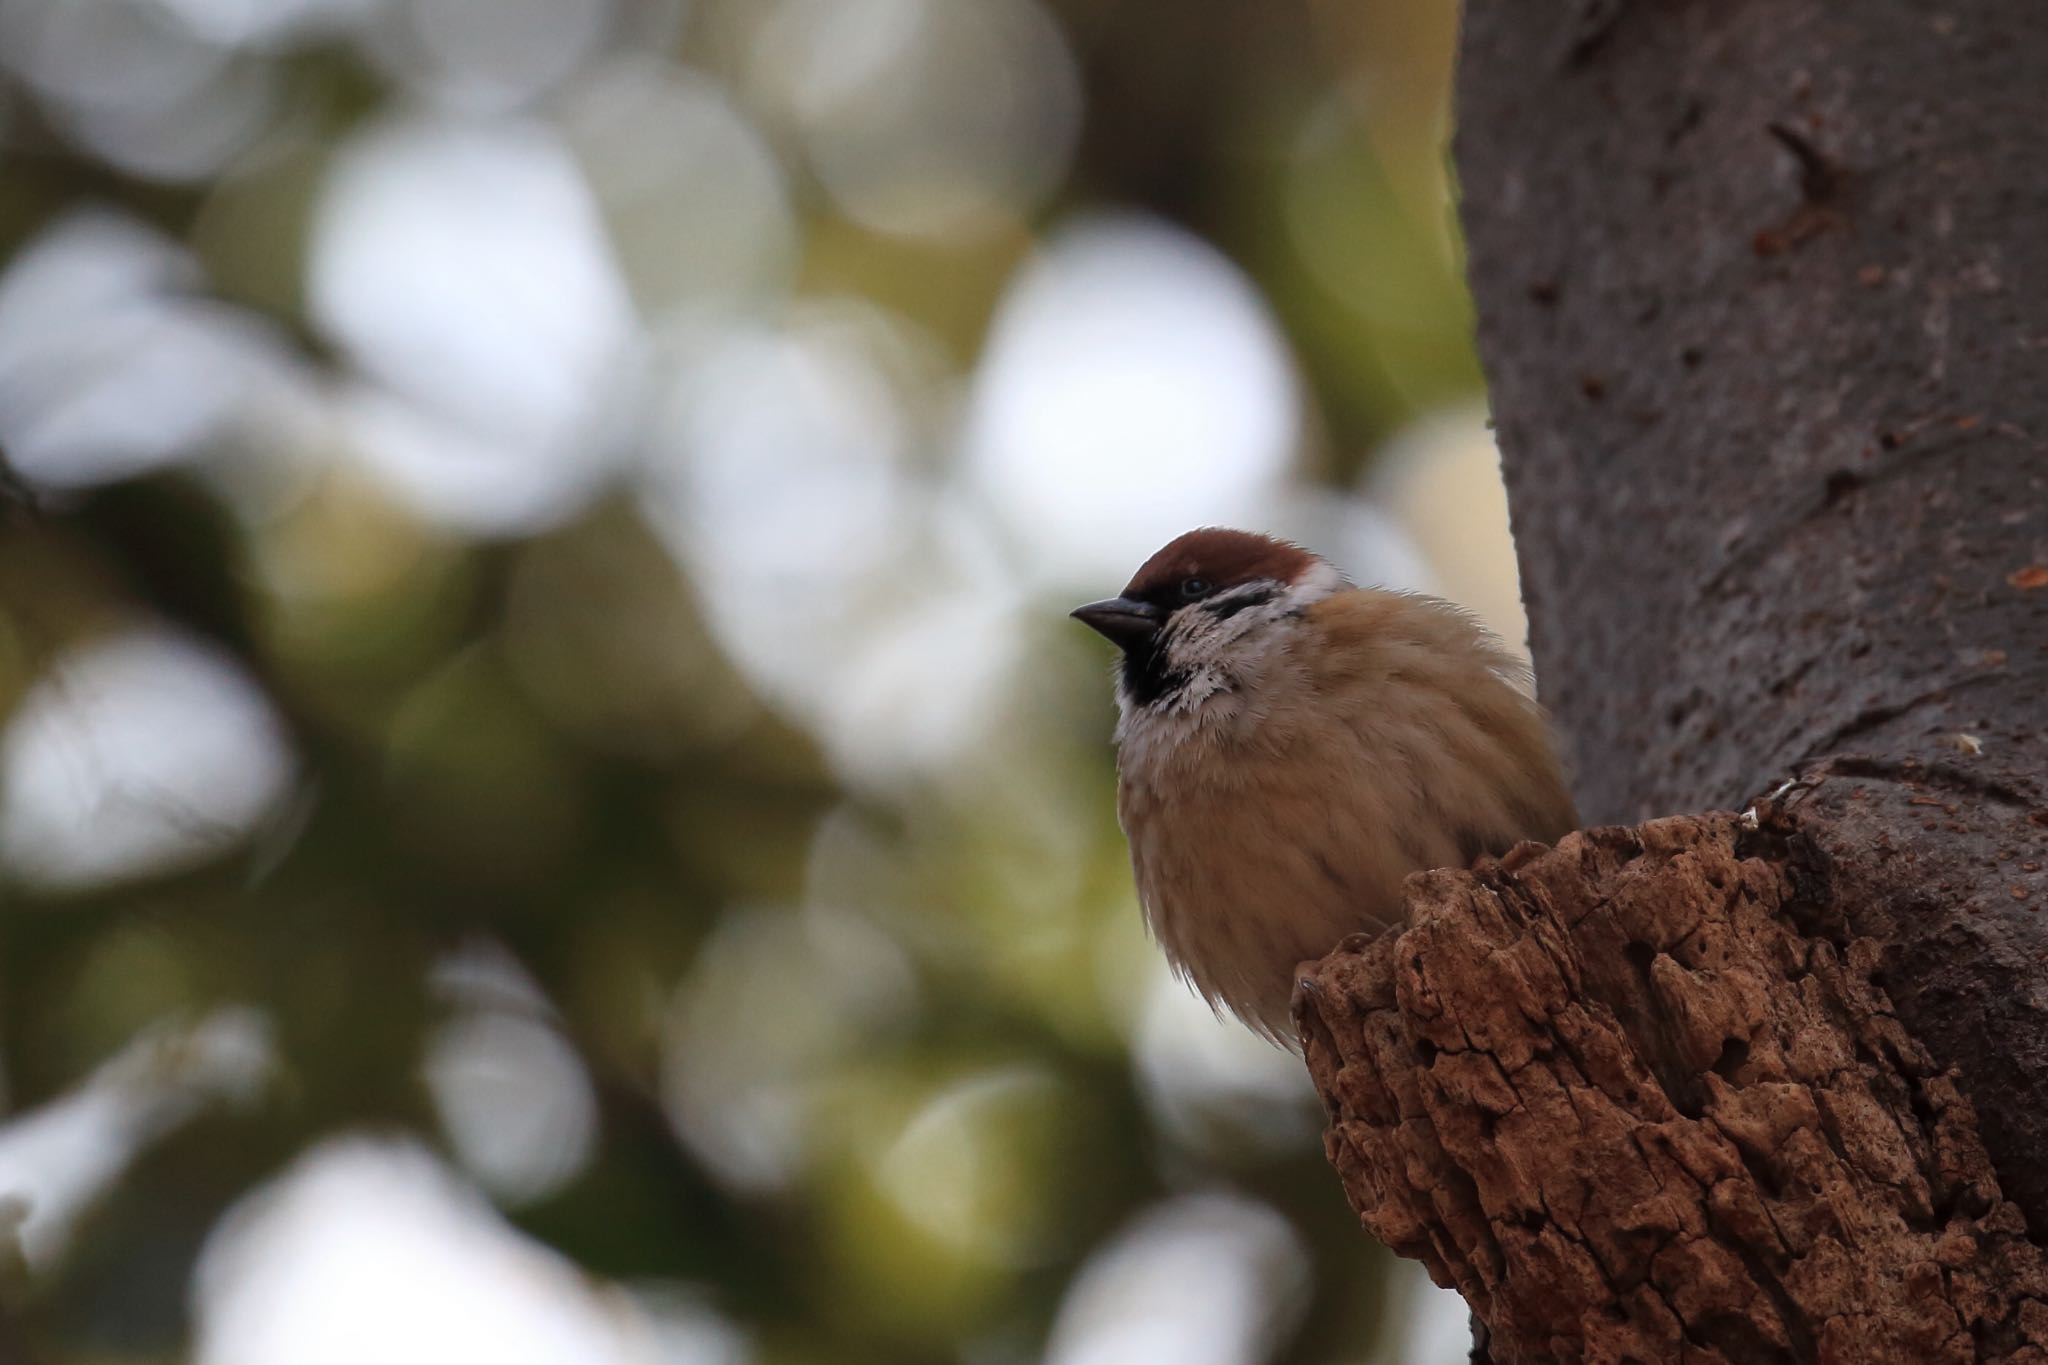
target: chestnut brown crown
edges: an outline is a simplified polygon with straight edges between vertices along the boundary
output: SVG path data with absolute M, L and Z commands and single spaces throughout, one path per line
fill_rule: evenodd
M 1183 533 L 1153 554 L 1138 570 L 1121 594 L 1126 599 L 1151 602 L 1163 606 L 1204 593 L 1190 593 L 1185 590 L 1191 579 L 1213 593 L 1260 579 L 1289 584 L 1316 562 L 1316 556 L 1298 545 L 1269 536 L 1232 529 L 1211 527 Z

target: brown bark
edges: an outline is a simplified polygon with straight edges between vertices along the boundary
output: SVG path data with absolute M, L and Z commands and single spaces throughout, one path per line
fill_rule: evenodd
M 1417 886 L 1415 928 L 1324 962 L 1302 1002 L 1311 1064 L 1333 1115 L 1329 1149 L 1369 1226 L 1459 1286 L 1491 1329 L 1496 1360 L 2048 1360 L 2048 923 L 2048 385 L 2048 182 L 2039 169 L 2048 111 L 2048 24 L 2022 5 L 1681 3 L 1671 0 L 1555 7 L 1472 0 L 1463 37 L 1458 153 L 1480 337 L 1509 477 L 1538 673 L 1577 762 L 1582 810 L 1601 821 L 1735 808 L 1789 777 L 1803 781 L 1743 839 L 1725 815 L 1590 832 L 1516 868 L 1432 876 Z
M 1461 1291 L 1492 1332 L 1496 1358 L 1670 1361 L 2048 1361 L 2048 1261 L 1994 1175 L 1967 1102 L 1899 1020 L 1881 983 L 1882 943 L 1855 935 L 1832 911 L 1828 876 L 1787 817 L 1765 818 L 1753 832 L 1726 814 L 1583 832 L 1510 866 L 1424 877 L 1411 930 L 1329 957 L 1303 988 L 1304 1053 L 1333 1116 L 1326 1147 L 1369 1230 Z

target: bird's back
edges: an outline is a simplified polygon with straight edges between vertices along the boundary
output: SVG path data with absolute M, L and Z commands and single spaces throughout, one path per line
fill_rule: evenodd
M 1324 647 L 1304 652 L 1315 694 L 1339 713 L 1378 761 L 1408 768 L 1424 813 L 1434 812 L 1461 827 L 1462 866 L 1481 853 L 1498 853 L 1524 839 L 1552 843 L 1579 823 L 1547 717 L 1530 694 L 1527 667 L 1469 613 L 1441 598 L 1357 588 L 1331 597 L 1309 609 L 1307 627 L 1321 635 Z

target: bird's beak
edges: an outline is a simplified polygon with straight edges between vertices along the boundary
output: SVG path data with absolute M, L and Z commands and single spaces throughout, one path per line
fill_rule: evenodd
M 1069 614 L 1127 651 L 1150 640 L 1158 631 L 1164 615 L 1159 608 L 1148 603 L 1120 597 L 1091 603 L 1075 609 Z

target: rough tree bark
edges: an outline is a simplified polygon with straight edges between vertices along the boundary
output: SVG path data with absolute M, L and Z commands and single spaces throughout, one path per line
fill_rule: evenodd
M 2048 1361 L 2048 506 L 2048 134 L 2048 22 L 2016 2 L 1590 0 L 1573 8 L 1470 0 L 1462 43 L 1457 150 L 1481 343 L 1505 456 L 1540 681 L 1574 755 L 1587 819 L 1651 823 L 1594 829 L 1470 874 L 1434 873 L 1416 883 L 1409 931 L 1332 954 L 1304 983 L 1298 1006 L 1310 1068 L 1331 1112 L 1327 1149 L 1367 1227 L 1465 1293 L 1498 1361 Z

